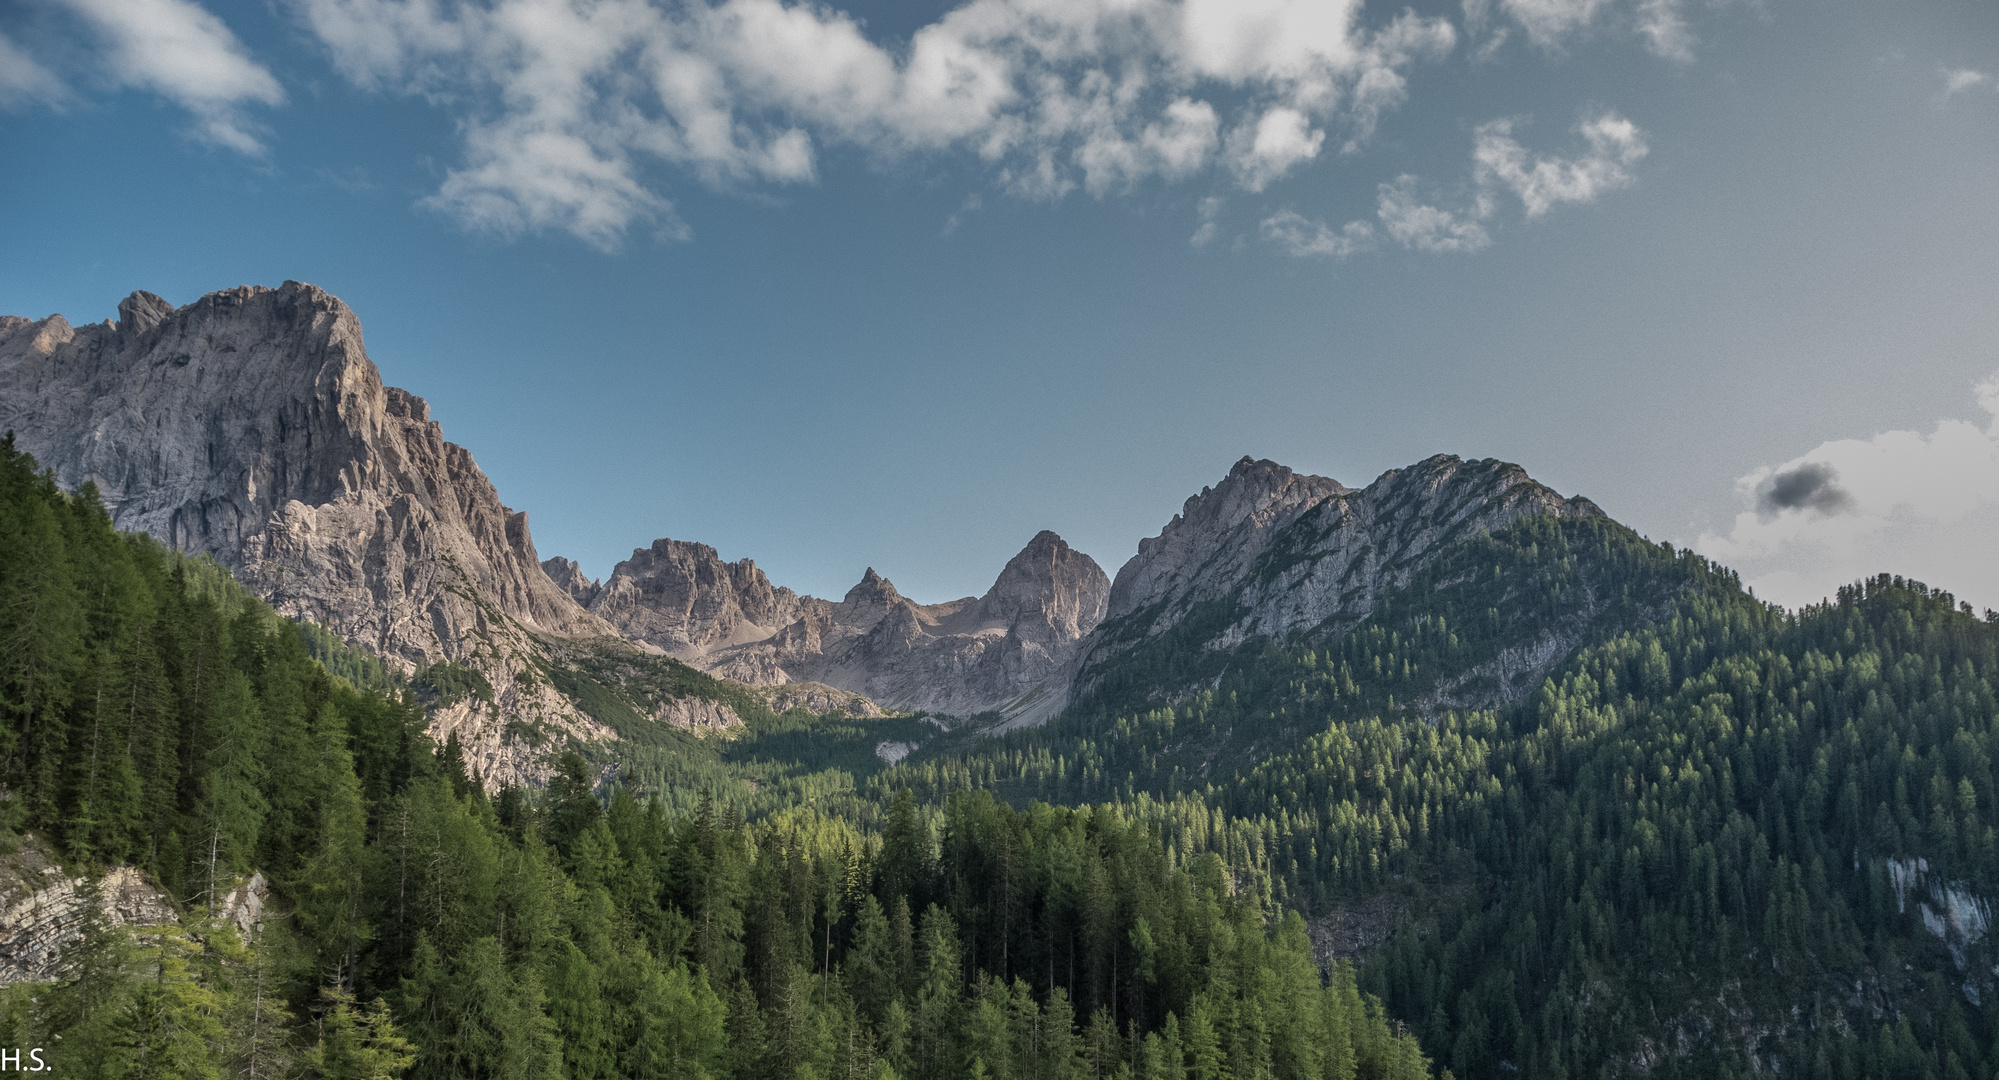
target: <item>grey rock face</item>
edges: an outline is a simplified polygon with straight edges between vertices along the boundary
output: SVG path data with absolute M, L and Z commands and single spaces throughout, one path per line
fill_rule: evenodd
M 140 870 L 129 866 L 112 866 L 96 881 L 64 875 L 36 838 L 29 835 L 15 853 L 0 858 L 0 988 L 24 982 L 45 982 L 65 978 L 69 964 L 64 954 L 81 941 L 91 920 L 90 903 L 95 898 L 97 920 L 104 926 L 136 929 L 179 924 L 179 914 L 172 902 Z M 257 873 L 233 886 L 215 906 L 217 919 L 233 926 L 244 941 L 252 940 L 267 917 L 270 888 L 262 873 Z
M 585 576 L 576 561 L 557 556 L 542 561 L 541 565 L 544 571 L 555 584 L 569 594 L 580 605 L 587 607 L 595 598 L 601 589 L 600 583 Z
M 91 919 L 92 886 L 86 879 L 68 877 L 48 858 L 38 842 L 28 837 L 20 849 L 0 862 L 0 988 L 23 982 L 51 981 L 64 975 L 64 952 L 79 941 Z M 97 917 L 110 926 L 148 927 L 177 923 L 178 915 L 171 903 L 134 867 L 112 867 L 94 884 Z
M 347 305 L 314 286 L 289 281 L 279 288 L 246 287 L 216 292 L 178 310 L 151 293 L 135 293 L 119 305 L 120 320 L 75 328 L 62 318 L 0 320 L 0 423 L 68 488 L 94 483 L 119 528 L 149 532 L 181 551 L 211 555 L 284 616 L 313 619 L 409 668 L 448 659 L 480 670 L 504 697 L 490 716 L 432 716 L 438 735 L 457 728 L 494 783 L 535 779 L 543 770 L 538 753 L 505 737 L 508 720 L 553 727 L 582 739 L 610 734 L 553 691 L 515 686 L 539 635 L 590 636 L 614 633 L 543 572 L 524 515 L 507 508 L 465 448 L 445 441 L 422 398 L 383 383 L 363 347 L 360 323 Z
M 266 918 L 270 891 L 269 881 L 259 872 L 254 872 L 251 876 L 225 894 L 219 905 L 219 917 L 234 926 L 240 938 L 246 942 L 254 939 Z
M 540 631 L 592 633 L 604 630 L 541 570 L 524 515 L 505 507 L 466 449 L 444 440 L 423 399 L 382 383 L 352 310 L 318 287 L 290 282 L 278 289 L 247 287 L 218 292 L 177 310 L 150 293 L 136 293 L 120 304 L 120 321 L 73 328 L 61 316 L 0 327 L 0 423 L 68 488 L 93 481 L 118 527 L 150 532 L 181 551 L 213 555 L 286 615 L 316 619 L 388 655 L 416 662 L 460 658 L 475 649 L 486 614 L 460 592 L 476 594 L 498 612 Z
M 1358 492 L 1327 478 L 1299 475 L 1273 462 L 1243 458 L 1220 484 L 1193 497 L 1157 537 L 1141 541 L 1139 552 L 1118 572 L 1106 618 L 1084 648 L 1074 689 L 1091 686 L 1093 672 L 1139 642 L 1173 628 L 1203 603 L 1224 605 L 1231 613 L 1228 624 L 1207 645 L 1227 648 L 1253 636 L 1342 631 L 1364 620 L 1384 593 L 1407 584 L 1432 553 L 1457 538 L 1505 526 L 1530 515 L 1595 516 L 1602 512 L 1586 498 L 1565 498 L 1531 479 L 1521 467 L 1491 459 L 1472 461 L 1441 454 L 1409 467 L 1389 471 Z
M 790 589 L 775 588 L 751 559 L 725 563 L 711 546 L 662 538 L 618 565 L 589 602 L 591 610 L 634 640 L 645 642 L 690 663 L 728 646 L 763 640 L 809 614 L 824 614 L 832 605 L 812 598 L 802 598 Z
M 837 711 L 850 718 L 879 718 L 889 715 L 875 702 L 866 696 L 840 690 L 822 683 L 803 682 L 786 684 L 765 691 L 769 708 L 774 712 L 781 713 L 797 708 L 823 715 Z
M 1141 540 L 1138 552 L 1119 570 L 1110 595 L 1108 618 L 1119 619 L 1163 601 L 1214 597 L 1229 594 L 1275 537 L 1301 515 L 1330 498 L 1352 492 L 1333 479 L 1296 473 L 1274 462 L 1243 457 L 1220 484 L 1186 500 L 1182 512 L 1167 523 L 1158 536 Z
M 707 545 L 661 539 L 618 566 L 589 607 L 628 635 L 718 675 L 762 686 L 814 681 L 897 707 L 963 715 L 991 710 L 1035 718 L 1050 715 L 1066 700 L 1066 678 L 1079 641 L 1103 618 L 1110 582 L 1094 561 L 1045 530 L 1008 563 L 985 596 L 918 606 L 872 569 L 837 603 L 774 587 L 750 559 L 727 564 Z

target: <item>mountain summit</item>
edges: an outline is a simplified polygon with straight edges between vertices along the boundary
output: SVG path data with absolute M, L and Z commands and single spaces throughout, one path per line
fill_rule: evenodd
M 1602 511 L 1586 498 L 1564 498 L 1511 463 L 1437 455 L 1406 468 L 1386 471 L 1365 489 L 1355 490 L 1328 478 L 1300 474 L 1268 460 L 1240 459 L 1222 482 L 1189 499 L 1158 536 L 1140 541 L 1139 550 L 1117 573 L 1105 619 L 1082 650 L 1073 691 L 1093 688 L 1120 657 L 1148 641 L 1170 633 L 1189 639 L 1181 644 L 1215 651 L 1255 638 L 1339 633 L 1364 620 L 1384 594 L 1403 587 L 1453 541 L 1536 515 L 1564 518 L 1601 516 Z

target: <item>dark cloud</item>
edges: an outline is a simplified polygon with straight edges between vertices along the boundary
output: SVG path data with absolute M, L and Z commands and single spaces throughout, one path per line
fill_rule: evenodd
M 1766 514 L 1776 514 L 1788 510 L 1810 509 L 1829 516 L 1851 509 L 1855 503 L 1852 496 L 1839 485 L 1837 472 L 1829 463 L 1807 462 L 1789 470 L 1776 473 L 1760 489 L 1758 495 L 1758 510 Z

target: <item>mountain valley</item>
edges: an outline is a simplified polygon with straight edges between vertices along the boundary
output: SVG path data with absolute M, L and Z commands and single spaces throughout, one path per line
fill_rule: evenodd
M 1760 602 L 1727 567 L 1645 537 L 1510 463 L 1436 455 L 1356 487 L 1244 456 L 1110 574 L 1051 531 L 1033 535 L 980 596 L 919 605 L 870 566 L 838 601 L 801 594 L 695 540 L 654 539 L 600 581 L 534 545 L 527 523 L 412 393 L 382 383 L 353 311 L 322 289 L 293 282 L 215 292 L 183 308 L 134 292 L 105 324 L 0 316 L 0 592 L 0 863 L 18 925 L 0 924 L 0 1041 L 60 1047 L 66 1071 L 120 1077 L 176 1055 L 213 1066 L 187 1075 L 847 1078 L 1212 1080 L 1552 1076 L 1974 1077 L 1999 1068 L 1999 954 L 1990 935 L 1999 864 L 1999 618 L 1919 582 L 1882 574 L 1797 612 Z

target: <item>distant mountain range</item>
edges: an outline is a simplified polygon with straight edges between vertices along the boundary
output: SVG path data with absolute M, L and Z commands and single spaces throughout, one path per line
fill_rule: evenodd
M 1587 499 L 1564 499 L 1513 465 L 1441 456 L 1386 474 L 1363 490 L 1245 457 L 1215 487 L 1202 490 L 1110 578 L 1051 531 L 1037 534 L 1000 572 L 985 596 L 916 605 L 872 569 L 837 603 L 774 585 L 752 561 L 725 562 L 706 544 L 663 538 L 635 551 L 602 583 L 587 580 L 573 561 L 536 552 L 525 513 L 507 507 L 466 449 L 446 440 L 421 397 L 381 382 L 353 310 L 319 287 L 289 282 L 217 291 L 179 309 L 144 291 L 122 301 L 118 320 L 76 327 L 62 318 L 0 317 L 0 423 L 69 489 L 93 483 L 119 528 L 148 531 L 181 552 L 211 556 L 284 615 L 317 621 L 418 677 L 445 664 L 472 671 L 490 691 L 441 701 L 431 710 L 437 735 L 457 732 L 483 774 L 493 780 L 544 778 L 549 746 L 617 737 L 550 673 L 586 653 L 671 658 L 753 689 L 770 705 L 873 714 L 878 706 L 964 717 L 995 713 L 1004 728 L 1042 722 L 1103 682 L 1136 646 L 1173 631 L 1219 650 L 1256 636 L 1330 633 L 1356 624 L 1454 538 L 1534 515 L 1600 515 Z M 640 710 L 665 723 L 728 725 L 738 718 L 727 704 L 651 696 Z M 1544 641 L 1521 641 L 1519 669 L 1483 693 L 1500 697 L 1574 647 L 1543 627 Z

